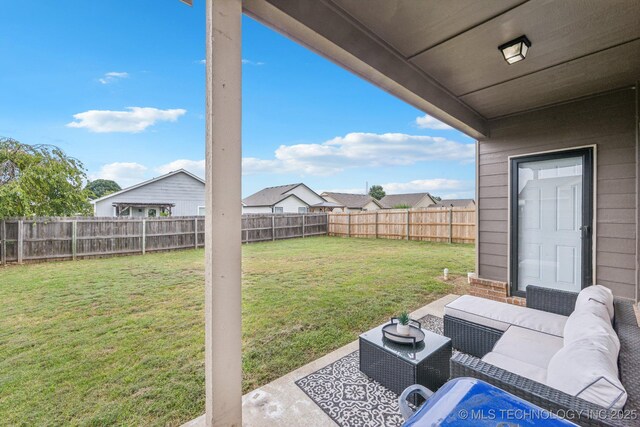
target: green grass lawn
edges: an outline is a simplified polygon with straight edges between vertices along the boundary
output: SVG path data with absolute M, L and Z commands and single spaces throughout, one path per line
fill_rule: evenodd
M 178 425 L 204 413 L 204 375 L 203 250 L 190 250 L 149 255 L 7 267 L 0 270 L 0 425 Z M 244 392 L 250 391 L 355 339 L 359 334 L 403 310 L 413 310 L 453 290 L 437 279 L 445 266 L 454 275 L 473 270 L 474 246 L 383 240 L 347 239 L 319 237 L 243 245 L 243 342 Z

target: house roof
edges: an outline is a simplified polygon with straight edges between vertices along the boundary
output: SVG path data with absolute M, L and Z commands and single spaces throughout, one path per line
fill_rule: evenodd
M 130 191 L 161 180 L 180 173 L 183 173 L 191 177 L 200 182 L 204 185 L 205 181 L 201 178 L 194 174 L 184 169 L 177 169 L 179 170 L 172 171 L 168 173 L 134 185 L 126 188 L 114 193 L 109 194 L 97 199 L 91 201 L 92 205 L 98 202 Z
M 303 186 L 314 193 L 316 193 L 303 183 L 296 183 L 294 184 L 290 184 L 265 188 L 243 199 L 242 202 L 245 206 L 272 206 L 289 196 L 288 192 L 300 186 Z M 301 201 L 306 202 L 298 197 Z
M 337 203 L 325 201 L 325 202 L 318 203 L 311 206 L 312 207 L 326 207 L 339 208 L 344 207 L 344 205 Z
M 176 203 L 166 202 L 113 202 L 111 205 L 121 207 L 129 207 L 127 206 L 136 207 L 146 207 L 150 206 L 155 207 L 174 207 Z
M 435 207 L 465 207 L 469 205 L 470 204 L 475 204 L 475 203 L 474 199 L 444 199 L 437 203 L 436 203 Z
M 386 207 L 391 208 L 398 205 L 407 205 L 413 207 L 423 199 L 428 196 L 431 197 L 427 191 L 422 193 L 413 193 L 401 194 L 387 195 L 379 201 Z
M 383 207 L 379 201 L 368 195 L 364 194 L 338 193 L 339 192 L 323 192 L 322 195 L 330 197 L 342 204 L 348 208 L 362 208 L 369 203 L 373 201 L 373 202 L 381 207 Z

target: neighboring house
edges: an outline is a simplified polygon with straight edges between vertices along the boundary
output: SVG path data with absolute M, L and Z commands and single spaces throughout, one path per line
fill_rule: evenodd
M 387 208 L 393 208 L 397 206 L 409 207 L 413 209 L 418 208 L 425 208 L 436 204 L 436 202 L 429 193 L 425 192 L 421 193 L 415 193 L 401 194 L 387 195 L 380 200 L 380 203 Z
M 470 209 L 475 208 L 476 205 L 474 199 L 443 199 L 435 204 L 435 205 L 431 207 L 445 207 L 466 208 Z
M 266 188 L 242 200 L 242 209 L 243 213 L 251 214 L 268 213 L 305 213 L 311 211 L 313 205 L 321 205 L 327 202 L 326 200 L 302 183 L 293 184 L 271 187 Z
M 170 216 L 185 216 L 204 215 L 205 199 L 205 181 L 184 169 L 180 169 L 132 186 L 90 202 L 94 205 L 94 215 L 101 217 L 147 217 Z
M 323 192 L 322 196 L 329 202 L 344 206 L 343 208 L 337 208 L 332 211 L 337 212 L 342 212 L 373 211 L 383 208 L 382 204 L 371 196 L 364 194 L 336 193 L 337 192 Z

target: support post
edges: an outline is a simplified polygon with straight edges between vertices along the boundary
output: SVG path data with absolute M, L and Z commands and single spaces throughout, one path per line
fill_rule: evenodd
M 206 2 L 206 169 L 205 276 L 205 427 L 242 427 L 242 361 L 241 304 L 241 203 L 241 101 L 242 95 L 241 36 L 242 0 L 215 0 Z
M 450 243 L 451 244 L 453 240 L 453 208 L 452 206 L 449 210 L 449 234 L 448 243 Z
M 19 220 L 18 222 L 17 239 L 17 255 L 18 263 L 21 264 L 23 263 L 24 235 L 24 224 L 23 220 Z
M 329 213 L 325 212 L 325 217 L 326 235 L 329 235 L 330 228 Z
M 198 246 L 198 221 L 197 217 L 195 218 L 194 219 L 194 246 L 197 250 Z
M 272 241 L 275 241 L 275 214 L 274 212 L 271 216 L 271 227 Z
M 379 219 L 378 215 L 378 211 L 376 209 L 375 214 L 375 239 L 378 239 L 378 223 Z
M 0 247 L 1 253 L 0 262 L 2 265 L 6 265 L 6 245 L 7 236 L 6 225 L 6 221 L 2 219 L 2 228 L 0 231 L 2 232 L 1 249 Z
M 347 213 L 348 217 L 347 230 L 347 237 L 351 237 L 351 213 Z
M 406 232 L 406 240 L 410 240 L 410 216 L 411 214 L 409 209 L 407 209 L 407 213 Z
M 306 214 L 303 214 L 302 217 L 302 238 L 306 237 L 305 236 L 305 222 Z
M 146 221 L 144 218 L 141 223 L 141 249 L 143 256 L 146 252 Z
M 77 256 L 77 220 L 73 220 L 72 223 L 72 239 L 71 243 L 72 257 L 73 260 L 76 260 Z

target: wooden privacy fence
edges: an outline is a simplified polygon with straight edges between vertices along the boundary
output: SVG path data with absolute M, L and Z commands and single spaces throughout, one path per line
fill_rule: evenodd
M 156 251 L 204 247 L 205 220 L 203 216 L 195 217 L 149 218 L 96 218 L 88 217 L 66 218 L 28 218 L 8 219 L 0 221 L 0 264 L 17 263 L 114 255 L 139 254 Z M 242 216 L 242 243 L 322 235 L 327 235 L 327 214 L 323 213 L 313 214 L 250 214 Z
M 425 209 L 398 209 L 345 213 L 329 213 L 329 235 L 334 236 L 417 240 L 456 243 L 475 243 L 476 229 L 476 209 L 460 208 L 427 208 Z

